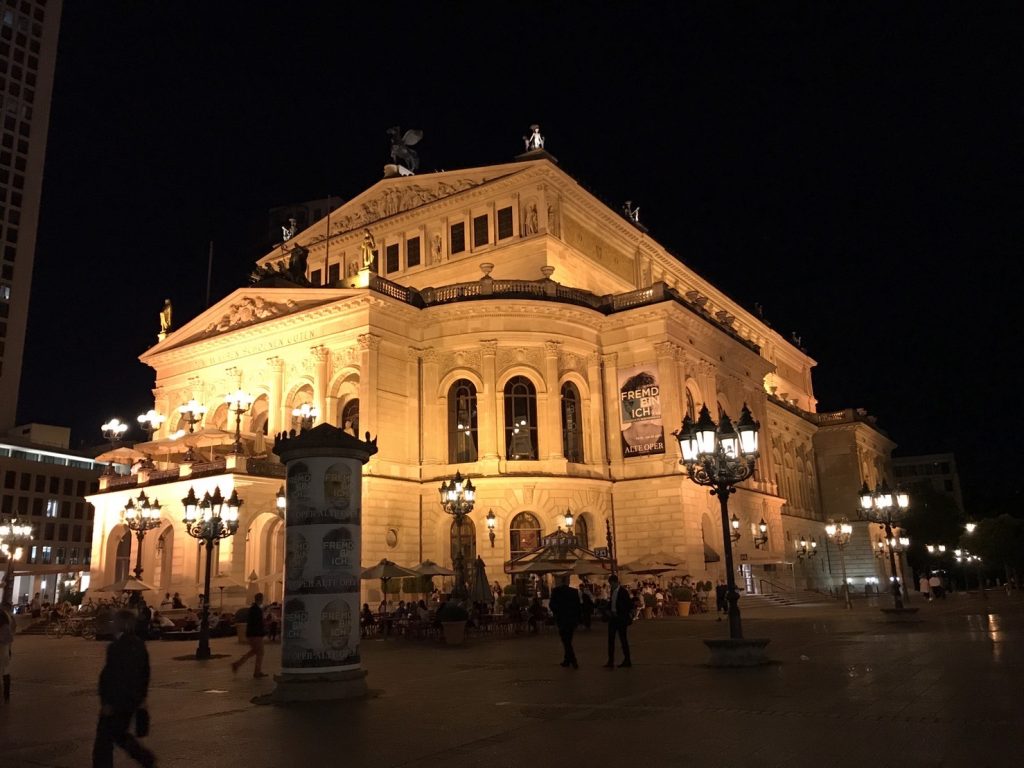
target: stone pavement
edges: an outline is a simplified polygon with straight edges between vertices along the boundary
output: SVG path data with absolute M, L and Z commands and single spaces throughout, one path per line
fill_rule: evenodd
M 725 636 L 726 624 L 707 616 L 639 622 L 631 631 L 635 667 L 604 670 L 604 624 L 578 636 L 579 672 L 561 668 L 557 634 L 478 642 L 459 648 L 392 640 L 369 640 L 362 646 L 373 698 L 356 702 L 284 709 L 250 704 L 250 698 L 273 688 L 273 678 L 233 677 L 226 658 L 203 662 L 173 660 L 194 650 L 193 643 L 151 643 L 153 732 L 148 741 L 164 767 L 281 768 L 294 766 L 417 767 L 629 765 L 696 766 L 1017 766 L 1024 746 L 1024 595 L 990 594 L 988 601 L 960 594 L 931 604 L 914 601 L 924 621 L 907 625 L 884 624 L 877 609 L 861 600 L 849 614 L 837 606 L 756 608 L 743 615 L 747 637 L 770 636 L 773 664 L 759 669 L 725 670 L 706 668 L 702 638 Z M 15 644 L 13 707 L 0 708 L 0 768 L 88 766 L 97 709 L 95 686 L 105 644 L 73 638 L 20 637 Z M 239 654 L 242 648 L 232 639 L 213 640 L 214 653 Z M 268 672 L 278 671 L 279 646 L 270 646 Z M 130 765 L 121 754 L 114 764 Z

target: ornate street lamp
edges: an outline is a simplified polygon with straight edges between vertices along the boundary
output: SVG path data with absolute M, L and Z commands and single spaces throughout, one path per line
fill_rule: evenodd
M 145 536 L 147 532 L 159 526 L 161 522 L 161 508 L 158 501 L 150 502 L 144 491 L 141 491 L 137 500 L 129 499 L 121 513 L 121 522 L 131 531 L 135 533 L 138 543 L 136 563 L 134 571 L 135 578 L 141 580 L 142 569 L 142 549 Z
M 107 422 L 101 425 L 102 434 L 110 442 L 112 451 L 115 449 L 122 436 L 128 430 L 128 425 L 116 418 L 112 418 Z M 112 460 L 105 469 L 104 474 L 109 475 L 115 474 Z
M 146 431 L 149 441 L 152 441 L 153 435 L 160 427 L 167 418 L 153 409 L 151 409 L 145 413 L 138 416 L 137 420 L 142 428 Z M 153 461 L 147 456 L 142 465 L 147 468 L 153 468 Z
M 884 528 L 886 541 L 894 540 L 892 527 L 896 525 L 909 507 L 909 496 L 899 488 L 894 492 L 884 479 L 872 492 L 865 481 L 859 494 L 861 515 L 867 520 L 881 524 Z M 892 578 L 892 590 L 894 606 L 897 610 L 902 610 L 904 606 L 897 570 L 894 546 L 888 546 L 888 553 Z
M 318 407 L 309 403 L 304 403 L 303 405 L 292 410 L 292 415 L 300 420 L 300 431 L 310 430 L 320 415 Z
M 243 452 L 241 441 L 240 429 L 241 417 L 250 407 L 253 403 L 255 399 L 252 395 L 238 388 L 236 391 L 228 395 L 225 399 L 230 411 L 235 414 L 236 421 L 235 430 L 235 437 L 231 453 L 240 456 Z
M 212 496 L 206 492 L 201 502 L 197 498 L 192 487 L 182 502 L 185 511 L 184 520 L 187 533 L 204 545 L 206 550 L 205 565 L 204 595 L 200 628 L 199 644 L 196 653 L 196 659 L 208 659 L 211 655 L 209 640 L 209 612 L 212 553 L 215 543 L 236 533 L 239 526 L 239 513 L 243 502 L 238 498 L 237 491 L 233 490 L 229 499 L 225 503 L 218 486 Z
M 574 516 L 570 509 L 567 509 L 563 517 L 563 520 L 567 531 L 571 532 L 575 521 Z
M 491 508 L 485 518 L 490 542 L 492 549 L 495 545 L 495 528 L 497 519 Z
M 734 512 L 730 520 L 731 529 L 730 536 L 731 541 L 736 542 L 741 538 L 740 527 L 741 524 Z
M 767 548 L 768 541 L 768 537 L 767 533 L 768 529 L 768 525 L 762 517 L 758 525 L 759 535 L 754 537 L 753 540 L 756 549 Z
M 809 558 L 815 557 L 817 554 L 817 541 L 812 538 L 809 542 L 805 537 L 802 537 L 796 544 L 797 555 L 798 559 Z
M 462 541 L 462 529 L 465 518 L 472 512 L 475 501 L 475 489 L 471 480 L 464 480 L 458 470 L 455 476 L 449 483 L 442 482 L 439 490 L 440 494 L 440 503 L 445 513 L 451 515 L 454 519 L 457 530 L 457 551 L 455 561 L 455 583 L 452 594 L 453 598 L 464 600 L 468 597 Z
M 283 516 L 287 508 L 287 498 L 283 485 L 275 495 L 275 505 L 280 514 Z
M 973 533 L 977 527 L 977 523 L 972 521 L 968 521 L 965 525 L 965 529 L 968 534 L 973 534 Z
M 745 403 L 735 428 L 727 415 L 722 413 L 720 423 L 715 425 L 705 404 L 695 424 L 688 415 L 684 418 L 681 429 L 675 435 L 679 443 L 682 458 L 680 463 L 685 466 L 688 475 L 696 484 L 710 487 L 710 494 L 718 497 L 720 503 L 727 582 L 727 591 L 730 639 L 742 639 L 742 630 L 733 560 L 731 530 L 728 508 L 728 498 L 735 490 L 735 485 L 752 476 L 758 454 L 758 423 L 753 418 Z
M 179 413 L 188 425 L 188 430 L 190 434 L 194 433 L 194 426 L 201 421 L 207 412 L 207 407 L 193 398 L 188 401 L 177 408 Z M 194 462 L 195 458 L 193 446 L 190 445 L 183 459 L 186 462 Z
M 988 600 L 985 592 L 982 571 L 982 557 L 971 554 L 967 549 L 958 549 L 954 551 L 954 555 L 957 562 L 963 564 L 964 568 L 964 576 L 965 588 L 967 585 L 967 567 L 972 563 L 976 564 L 979 589 L 982 599 Z
M 825 531 L 828 538 L 835 544 L 839 551 L 844 598 L 847 609 L 852 609 L 852 604 L 846 570 L 844 550 L 852 535 L 853 526 L 844 518 L 836 522 L 831 520 L 825 527 Z
M 31 542 L 33 534 L 31 525 L 19 522 L 17 518 L 13 518 L 8 522 L 0 524 L 0 552 L 6 557 L 6 566 L 2 599 L 3 604 L 13 604 L 13 589 L 14 563 L 23 557 L 26 546 Z

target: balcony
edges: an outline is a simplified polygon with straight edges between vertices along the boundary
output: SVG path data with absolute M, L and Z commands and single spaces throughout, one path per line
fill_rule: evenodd
M 134 488 L 140 488 L 178 481 L 182 479 L 204 477 L 225 474 L 242 474 L 262 477 L 285 478 L 285 467 L 275 460 L 233 455 L 228 455 L 211 461 L 188 463 L 182 463 L 176 467 L 161 469 L 141 469 L 134 475 L 102 475 L 99 479 L 99 493 L 110 492 Z

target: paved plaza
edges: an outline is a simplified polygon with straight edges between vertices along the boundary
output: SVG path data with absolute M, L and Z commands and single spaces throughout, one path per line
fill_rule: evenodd
M 398 640 L 366 640 L 362 648 L 373 698 L 338 704 L 281 708 L 253 705 L 250 698 L 273 689 L 273 677 L 254 681 L 250 673 L 233 676 L 226 657 L 202 663 L 174 659 L 195 649 L 192 643 L 150 642 L 153 671 L 150 704 L 154 725 L 149 742 L 165 767 L 270 768 L 305 765 L 374 767 L 635 765 L 653 766 L 1018 766 L 1024 734 L 1021 694 L 1024 677 L 1024 597 L 990 593 L 988 601 L 960 594 L 928 605 L 916 600 L 923 622 L 903 625 L 884 624 L 878 609 L 861 600 L 849 614 L 835 605 L 750 608 L 743 617 L 747 637 L 771 637 L 772 665 L 756 669 L 708 669 L 702 638 L 725 636 L 726 624 L 708 616 L 640 622 L 631 630 L 634 668 L 603 670 L 605 625 L 579 635 L 580 670 L 561 669 L 558 633 L 474 642 L 461 648 Z M 13 707 L 0 708 L 0 766 L 87 767 L 97 709 L 95 686 L 105 643 L 24 635 L 16 640 Z M 214 654 L 240 654 L 237 640 L 213 640 Z M 278 671 L 280 645 L 268 651 L 268 672 Z M 115 764 L 130 765 L 122 754 Z

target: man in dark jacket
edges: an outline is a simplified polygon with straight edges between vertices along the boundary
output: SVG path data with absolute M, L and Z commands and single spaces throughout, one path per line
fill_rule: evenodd
M 560 576 L 558 585 L 552 590 L 549 605 L 559 631 L 560 638 L 563 645 L 564 655 L 561 666 L 566 667 L 571 665 L 574 669 L 578 669 L 578 663 L 573 647 L 573 634 L 580 620 L 582 611 L 579 591 L 569 585 L 569 576 Z
M 148 654 L 144 642 L 134 633 L 134 615 L 129 611 L 123 610 L 116 613 L 113 621 L 115 638 L 108 646 L 105 665 L 100 674 L 99 685 L 101 708 L 93 750 L 93 768 L 113 768 L 113 747 L 117 745 L 123 749 L 141 766 L 155 766 L 155 755 L 140 744 L 128 730 L 133 716 L 145 705 L 150 675 Z
M 264 638 L 266 633 L 264 623 L 262 604 L 264 597 L 262 593 L 257 593 L 248 611 L 246 625 L 246 636 L 251 649 L 239 659 L 232 663 L 232 671 L 236 673 L 240 666 L 250 658 L 255 656 L 255 668 L 253 678 L 259 678 L 267 676 L 262 672 L 262 664 L 264 653 Z
M 624 658 L 621 667 L 632 667 L 627 634 L 628 627 L 632 622 L 633 602 L 628 590 L 620 585 L 617 575 L 613 574 L 609 578 L 609 585 L 611 589 L 610 604 L 608 623 L 608 660 L 604 667 L 614 669 L 615 642 L 616 635 L 618 635 Z

